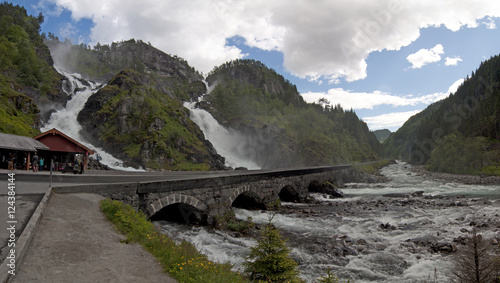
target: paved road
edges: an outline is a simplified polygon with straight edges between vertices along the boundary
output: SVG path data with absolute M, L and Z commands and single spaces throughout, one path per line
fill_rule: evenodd
M 261 176 L 265 177 L 274 176 L 294 175 L 316 171 L 327 171 L 343 169 L 350 167 L 348 164 L 344 166 L 326 167 L 294 168 L 290 168 L 271 170 L 253 170 L 209 171 L 200 172 L 184 171 L 142 172 L 111 171 L 101 170 L 96 170 L 88 171 L 82 175 L 78 174 L 64 173 L 57 172 L 53 173 L 51 183 L 53 187 L 75 184 L 92 184 L 115 183 L 147 182 L 156 181 L 190 180 L 204 178 L 213 178 L 233 176 Z M 19 183 L 19 187 L 20 193 L 28 192 L 33 193 L 37 189 L 31 184 L 36 183 L 38 187 L 49 186 L 50 178 L 49 172 L 16 171 L 16 178 Z M 0 195 L 5 192 L 2 182 L 6 182 L 6 176 L 0 180 Z M 6 175 L 9 171 L 4 170 L 0 170 L 0 176 Z M 37 193 L 43 193 L 43 190 Z

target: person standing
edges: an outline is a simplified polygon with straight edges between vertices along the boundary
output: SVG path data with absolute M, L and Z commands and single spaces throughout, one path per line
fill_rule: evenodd
M 33 156 L 32 161 L 33 172 L 37 172 L 38 170 L 39 162 L 39 158 L 37 154 L 37 152 L 35 152 Z
M 39 161 L 40 167 L 39 165 L 40 171 L 43 171 L 44 161 L 45 160 L 41 157 L 40 157 Z

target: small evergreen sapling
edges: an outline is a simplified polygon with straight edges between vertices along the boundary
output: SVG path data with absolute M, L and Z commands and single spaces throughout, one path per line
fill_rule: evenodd
M 262 231 L 261 239 L 258 240 L 257 246 L 250 248 L 250 254 L 247 258 L 244 264 L 245 270 L 250 276 L 252 280 L 261 280 L 269 282 L 301 282 L 300 278 L 298 278 L 299 273 L 297 269 L 297 264 L 290 256 L 290 248 L 286 247 L 286 242 L 282 237 L 279 231 L 271 222 L 274 215 L 272 215 Z

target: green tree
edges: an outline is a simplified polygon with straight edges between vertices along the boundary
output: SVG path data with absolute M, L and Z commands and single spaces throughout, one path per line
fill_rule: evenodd
M 257 246 L 250 248 L 250 254 L 247 258 L 244 264 L 245 270 L 253 280 L 261 280 L 269 282 L 298 282 L 302 281 L 298 277 L 299 273 L 297 269 L 297 264 L 290 256 L 290 248 L 286 247 L 286 242 L 282 237 L 279 231 L 271 222 L 272 217 L 270 220 L 265 226 L 261 233 L 262 238 L 258 240 Z

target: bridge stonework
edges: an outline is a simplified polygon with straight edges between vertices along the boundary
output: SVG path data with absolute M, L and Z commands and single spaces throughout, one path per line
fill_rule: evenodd
M 338 181 L 341 171 L 332 171 L 294 175 L 284 174 L 280 176 L 275 174 L 268 175 L 246 175 L 242 176 L 213 179 L 200 179 L 180 181 L 166 181 L 142 183 L 138 183 L 137 193 L 137 197 L 130 198 L 128 202 L 135 207 L 142 210 L 149 217 L 154 215 L 164 208 L 170 205 L 179 203 L 186 204 L 195 208 L 206 216 L 207 224 L 213 224 L 217 217 L 223 215 L 231 210 L 234 200 L 240 195 L 246 192 L 251 192 L 259 197 L 262 202 L 269 205 L 279 199 L 279 193 L 286 186 L 292 186 L 296 192 L 303 195 L 308 193 L 309 184 L 314 181 L 323 182 L 328 181 L 335 184 Z

